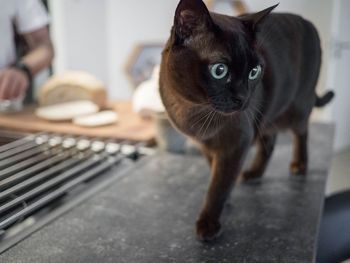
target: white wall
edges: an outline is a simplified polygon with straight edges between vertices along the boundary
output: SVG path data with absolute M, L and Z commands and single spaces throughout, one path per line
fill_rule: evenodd
M 105 82 L 108 88 L 110 97 L 116 99 L 123 99 L 130 98 L 132 87 L 125 73 L 125 64 L 135 45 L 139 43 L 164 43 L 169 35 L 173 19 L 173 13 L 177 4 L 178 0 L 130 0 L 126 1 L 106 0 L 51 0 L 50 5 L 52 13 L 52 33 L 56 49 L 56 56 L 54 64 L 54 72 L 61 72 L 68 70 L 82 69 L 92 73 Z
M 55 47 L 55 59 L 53 64 L 55 73 L 60 73 L 69 70 L 85 70 L 93 74 L 106 83 L 108 83 L 108 78 L 107 59 L 108 53 L 106 47 L 107 39 L 106 10 L 106 0 L 52 0 L 49 2 L 50 6 L 52 23 L 51 24 L 51 33 Z
M 335 8 L 333 14 L 334 19 L 332 29 L 332 35 L 333 43 L 332 54 L 329 67 L 329 79 L 328 83 L 330 87 L 335 90 L 336 95 L 335 99 L 330 108 L 330 115 L 332 120 L 336 125 L 335 150 L 340 151 L 350 147 L 350 119 L 349 115 L 350 111 L 350 105 L 349 101 L 350 97 L 350 87 L 349 89 L 350 77 L 349 71 L 350 65 L 350 32 L 349 28 L 350 20 L 349 16 L 350 4 L 350 0 L 335 0 L 334 3 Z
M 123 1 L 107 0 L 108 49 L 109 53 L 108 58 L 109 82 L 112 89 L 111 94 L 117 98 L 126 98 L 130 96 L 132 89 L 131 85 L 125 74 L 125 64 L 128 57 L 131 53 L 135 45 L 139 43 L 164 43 L 168 37 L 173 20 L 173 13 L 177 4 L 178 0 L 133 0 Z

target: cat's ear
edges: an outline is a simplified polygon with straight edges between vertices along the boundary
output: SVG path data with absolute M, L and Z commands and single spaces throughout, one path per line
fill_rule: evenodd
M 264 20 L 279 4 L 279 3 L 275 5 L 274 5 L 259 12 L 242 16 L 238 18 L 243 22 L 243 23 L 247 28 L 253 32 L 255 32 L 258 24 Z
M 192 37 L 196 34 L 204 31 L 211 27 L 213 23 L 208 10 L 206 6 L 202 0 L 181 0 L 177 7 L 175 14 L 174 22 L 174 26 L 176 37 L 182 42 Z

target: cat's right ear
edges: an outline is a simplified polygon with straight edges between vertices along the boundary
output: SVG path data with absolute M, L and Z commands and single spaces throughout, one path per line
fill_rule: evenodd
M 183 43 L 187 40 L 191 39 L 195 35 L 209 29 L 213 24 L 212 20 L 210 16 L 209 11 L 205 5 L 202 0 L 181 0 L 177 7 L 175 14 L 174 23 L 175 36 L 178 43 Z
M 240 16 L 239 18 L 243 23 L 250 31 L 255 32 L 258 25 L 260 23 L 279 5 L 279 3 L 274 5 L 259 12 L 251 14 L 245 15 Z

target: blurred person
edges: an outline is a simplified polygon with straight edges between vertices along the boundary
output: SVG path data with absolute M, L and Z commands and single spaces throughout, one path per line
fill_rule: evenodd
M 240 0 L 208 0 L 206 1 L 207 7 L 213 11 L 215 11 L 215 9 L 214 7 L 216 3 L 228 3 L 232 5 L 233 10 L 237 16 L 240 15 L 247 13 L 248 13 L 248 9 L 244 1 Z
M 31 87 L 33 78 L 36 74 L 50 65 L 54 55 L 54 52 L 48 29 L 49 19 L 47 12 L 43 4 L 40 0 L 0 0 L 0 92 L 0 100 L 12 100 L 24 98 L 29 87 Z M 17 34 L 24 39 L 27 49 L 22 56 L 16 55 L 17 41 Z

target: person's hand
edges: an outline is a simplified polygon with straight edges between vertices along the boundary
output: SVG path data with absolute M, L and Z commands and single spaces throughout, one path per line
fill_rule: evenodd
M 28 88 L 29 82 L 29 81 L 25 73 L 15 68 L 8 68 L 0 70 L 0 100 L 11 100 L 25 96 L 26 89 Z

